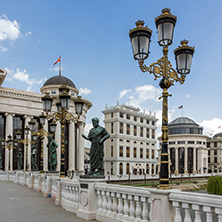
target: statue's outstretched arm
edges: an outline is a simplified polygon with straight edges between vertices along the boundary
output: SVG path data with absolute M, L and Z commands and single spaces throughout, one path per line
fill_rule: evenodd
M 89 139 L 86 135 L 82 134 L 82 137 L 87 140 L 89 140 Z

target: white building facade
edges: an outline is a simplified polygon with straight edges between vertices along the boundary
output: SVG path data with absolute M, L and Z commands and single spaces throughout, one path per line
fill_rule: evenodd
M 152 174 L 156 173 L 156 141 L 155 137 L 157 126 L 156 128 L 156 123 L 158 119 L 153 115 L 142 112 L 137 108 L 123 104 L 123 105 L 116 104 L 118 105 L 108 108 L 107 106 L 104 111 L 103 110 L 105 127 L 109 134 L 110 134 L 110 138 L 106 141 L 104 162 L 105 168 L 105 173 L 113 175 L 124 175 L 129 173 L 133 175 L 146 173 L 147 174 Z
M 0 139 L 4 138 L 6 141 L 9 134 L 15 139 L 15 133 L 19 128 L 22 132 L 22 136 L 24 140 L 24 129 L 32 117 L 36 123 L 36 130 L 40 130 L 39 116 L 42 112 L 42 102 L 41 97 L 47 92 L 55 99 L 58 94 L 58 88 L 65 82 L 70 90 L 71 98 L 69 111 L 75 116 L 75 108 L 73 100 L 76 98 L 79 92 L 71 80 L 63 76 L 54 76 L 46 81 L 41 90 L 42 94 L 38 93 L 8 88 L 0 86 Z M 84 173 L 84 141 L 81 135 L 84 131 L 87 110 L 88 111 L 92 105 L 90 101 L 83 99 L 84 103 L 83 112 L 78 121 L 74 121 L 66 122 L 65 127 L 65 168 L 66 172 L 75 170 L 74 171 L 80 174 Z M 26 146 L 20 143 L 17 149 L 11 149 L 11 155 L 9 156 L 9 150 L 1 147 L 0 151 L 3 159 L 2 164 L 3 165 L 2 169 L 4 170 L 17 170 L 17 150 L 21 147 L 23 154 L 23 168 L 25 171 L 26 161 Z M 61 125 L 58 120 L 54 138 L 58 144 L 57 153 L 57 171 L 60 171 L 61 147 Z M 48 141 L 45 136 L 43 144 L 43 169 L 46 173 L 49 169 L 48 162 L 48 158 L 49 154 L 46 145 Z M 37 150 L 37 164 L 40 169 L 40 138 L 35 145 Z M 31 145 L 29 142 L 27 154 L 29 170 L 31 170 L 31 154 L 32 150 Z M 2 84 L 7 74 L 3 69 L 0 69 L 0 84 Z M 45 131 L 49 131 L 49 125 L 47 119 L 44 127 Z M 52 111 L 56 111 L 56 106 L 54 101 L 52 108 Z M 28 138 L 32 141 L 32 136 L 30 131 Z M 10 157 L 10 169 L 9 168 L 9 159 Z
M 208 155 L 207 140 L 208 136 L 203 135 L 203 127 L 200 126 L 191 119 L 186 117 L 179 117 L 168 124 L 169 136 L 168 144 L 169 162 L 169 172 L 173 174 L 186 174 L 190 173 L 194 174 L 199 173 L 208 173 Z M 160 140 L 160 152 L 161 150 L 161 138 L 157 138 Z

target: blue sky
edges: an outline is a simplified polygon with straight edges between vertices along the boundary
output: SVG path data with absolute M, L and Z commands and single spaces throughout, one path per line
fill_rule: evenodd
M 220 100 L 222 92 L 221 84 L 222 80 L 221 59 L 222 43 L 221 39 L 222 15 L 221 11 L 222 1 L 190 0 L 142 0 L 138 1 L 132 0 L 125 1 L 121 0 L 104 1 L 98 0 L 68 0 L 64 1 L 50 0 L 0 0 L 1 5 L 0 12 L 0 67 L 7 70 L 8 74 L 2 87 L 6 87 L 40 92 L 40 88 L 46 79 L 58 74 L 58 71 L 54 70 L 53 64 L 61 55 L 62 59 L 62 74 L 72 80 L 83 97 L 91 101 L 93 105 L 87 116 L 87 123 L 90 124 L 92 117 L 97 116 L 102 120 L 104 115 L 100 112 L 105 108 L 105 105 L 114 106 L 117 102 L 130 104 L 155 113 L 157 117 L 161 118 L 161 102 L 156 99 L 162 94 L 159 85 L 159 80 L 155 81 L 153 76 L 148 73 L 142 73 L 132 55 L 131 45 L 128 34 L 129 30 L 135 27 L 135 23 L 138 19 L 143 20 L 153 32 L 149 58 L 144 62 L 148 65 L 162 57 L 162 49 L 157 43 L 157 34 L 154 19 L 161 14 L 161 9 L 167 7 L 171 9 L 171 13 L 177 16 L 177 21 L 174 33 L 173 43 L 169 48 L 169 59 L 175 69 L 175 61 L 173 50 L 178 47 L 181 40 L 188 39 L 191 46 L 195 46 L 195 51 L 192 63 L 191 72 L 182 86 L 178 82 L 168 90 L 173 95 L 169 99 L 169 121 L 181 116 L 182 112 L 178 107 L 183 105 L 183 116 L 190 117 L 205 128 L 205 135 L 219 132 L 218 126 L 222 125 L 222 115 L 221 110 L 222 104 Z M 161 119 L 158 124 L 158 134 L 160 131 Z

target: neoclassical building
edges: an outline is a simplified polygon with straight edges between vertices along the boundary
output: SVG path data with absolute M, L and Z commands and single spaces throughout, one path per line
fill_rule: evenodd
M 187 117 L 179 117 L 168 124 L 169 135 L 168 146 L 169 159 L 170 163 L 169 166 L 169 170 L 172 174 L 203 173 L 207 173 L 208 167 L 208 162 L 207 164 L 208 156 L 208 149 L 206 146 L 208 136 L 203 135 L 203 127 L 200 126 L 191 119 Z M 161 150 L 161 138 L 158 138 L 160 142 L 160 148 L 159 153 Z
M 105 127 L 110 135 L 110 138 L 106 141 L 104 162 L 105 164 L 105 172 L 114 175 L 124 175 L 129 173 L 134 174 L 146 172 L 146 174 L 152 174 L 156 173 L 156 162 L 157 164 L 156 155 L 156 123 L 158 119 L 154 115 L 143 112 L 138 108 L 124 104 L 122 105 L 117 104 L 116 106 L 111 107 L 107 107 L 103 110 Z
M 79 91 L 71 80 L 63 76 L 55 76 L 48 79 L 40 89 L 42 94 L 9 88 L 1 87 L 7 74 L 5 70 L 0 69 L 0 139 L 4 138 L 6 141 L 9 134 L 15 139 L 15 134 L 18 128 L 22 130 L 22 137 L 24 140 L 24 129 L 32 117 L 36 123 L 36 130 L 40 130 L 39 116 L 43 110 L 41 97 L 47 92 L 51 97 L 56 98 L 59 92 L 58 88 L 65 82 L 70 91 L 71 98 L 69 112 L 75 115 L 74 99 L 78 96 Z M 83 112 L 78 121 L 67 121 L 65 125 L 65 172 L 73 170 L 81 175 L 84 171 L 84 141 L 81 135 L 84 131 L 87 111 L 91 108 L 92 104 L 89 100 L 83 99 L 84 103 Z M 23 153 L 23 167 L 25 170 L 26 156 L 26 147 L 24 144 L 20 143 L 17 149 L 11 149 L 10 162 L 10 170 L 17 170 L 17 159 L 16 157 L 18 148 L 21 148 Z M 58 144 L 57 153 L 57 171 L 60 171 L 61 145 L 61 126 L 60 122 L 57 122 L 56 131 L 54 137 Z M 46 173 L 49 169 L 48 162 L 48 158 L 49 154 L 46 146 L 47 142 L 47 138 L 45 138 L 43 142 L 43 168 Z M 9 163 L 9 150 L 5 148 L 4 150 L 1 145 L 0 150 L 3 160 L 3 169 L 8 171 Z M 37 150 L 37 164 L 40 165 L 40 138 L 35 145 Z M 31 170 L 31 144 L 28 144 L 28 153 L 27 157 L 28 161 L 29 170 Z M 49 132 L 49 125 L 47 120 L 44 129 Z M 56 111 L 56 107 L 55 102 L 53 102 L 52 111 Z M 30 131 L 28 138 L 32 141 L 32 136 Z
M 213 172 L 217 173 L 222 172 L 222 133 L 218 133 L 213 136 L 214 137 L 209 137 L 207 140 L 207 147 L 209 148 L 208 153 L 208 169 L 209 173 Z

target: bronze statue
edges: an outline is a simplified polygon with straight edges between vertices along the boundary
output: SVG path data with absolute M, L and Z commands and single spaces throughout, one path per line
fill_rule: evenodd
M 51 135 L 49 135 L 48 138 L 48 142 L 47 146 L 49 149 L 49 164 L 50 168 L 49 172 L 54 173 L 58 171 L 56 171 L 57 165 L 57 151 L 56 149 L 58 146 L 57 142 L 54 140 L 53 139 Z
M 37 169 L 38 171 L 37 160 L 37 152 L 35 146 L 36 145 L 32 145 L 32 149 L 31 160 L 32 165 L 31 163 L 32 170 L 36 171 Z
M 17 169 L 20 170 L 22 169 L 22 158 L 23 160 L 22 150 L 20 147 L 17 152 Z
M 99 125 L 99 119 L 95 117 L 95 118 L 92 119 L 92 123 L 94 128 L 92 128 L 89 132 L 88 136 L 86 136 L 83 134 L 81 136 L 87 140 L 91 141 L 90 158 L 90 167 L 91 169 L 89 175 L 101 176 L 104 175 L 103 163 L 104 151 L 104 144 L 105 140 L 109 138 L 110 136 L 106 129 L 100 126 Z M 97 169 L 97 173 L 96 171 Z

